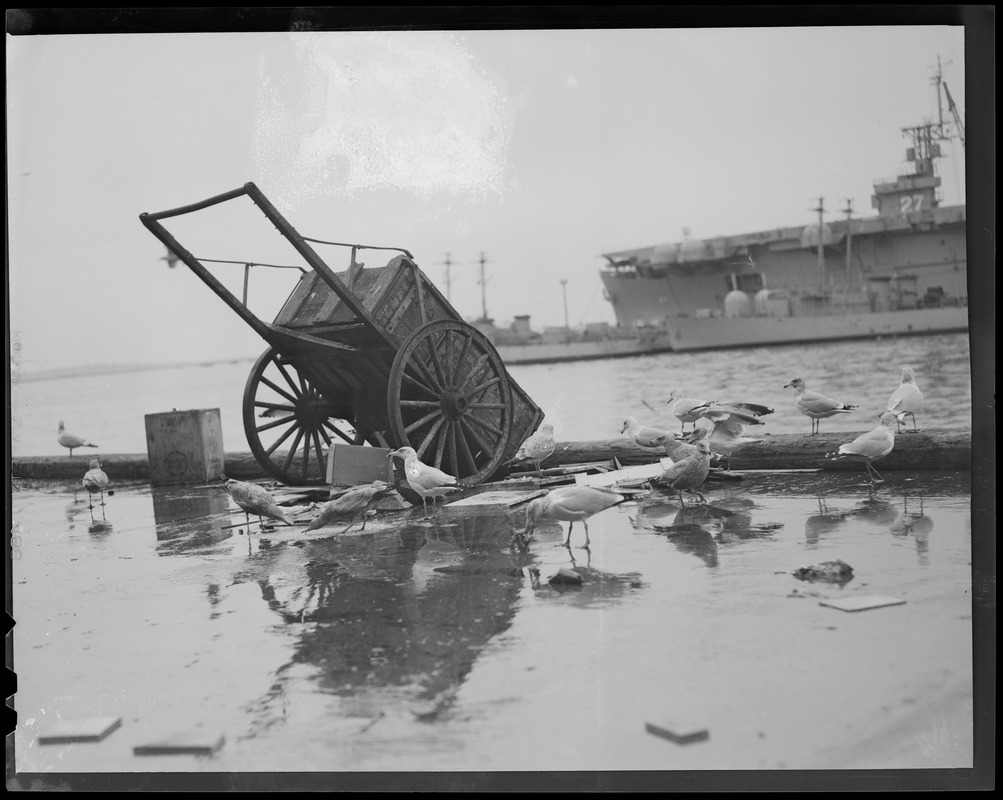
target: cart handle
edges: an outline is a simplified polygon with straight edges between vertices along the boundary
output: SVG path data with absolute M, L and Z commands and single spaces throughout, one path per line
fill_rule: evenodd
M 304 236 L 300 237 L 305 241 L 321 244 L 337 246 L 351 247 L 353 250 L 353 262 L 354 260 L 354 251 L 362 249 L 384 250 L 388 250 L 402 253 L 413 261 L 414 257 L 407 249 L 394 247 L 364 245 L 348 243 L 327 241 Z
M 246 184 L 245 186 L 192 204 L 159 212 L 145 212 L 140 215 L 140 219 L 158 220 L 186 214 L 213 206 L 248 194 L 248 187 L 252 184 Z

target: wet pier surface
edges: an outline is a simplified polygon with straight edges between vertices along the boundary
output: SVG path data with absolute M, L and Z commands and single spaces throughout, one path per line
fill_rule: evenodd
M 607 510 L 590 520 L 591 550 L 583 550 L 584 530 L 576 523 L 570 550 L 563 546 L 568 524 L 541 526 L 524 554 L 509 545 L 523 521 L 521 508 L 441 508 L 427 521 L 419 508 L 382 514 L 341 536 L 339 526 L 306 533 L 301 528 L 226 527 L 244 520 L 221 487 L 157 489 L 141 484 L 119 488 L 91 511 L 86 492 L 54 485 L 16 486 L 12 499 L 18 546 L 13 565 L 14 654 L 18 678 L 16 768 L 21 773 L 519 771 L 912 769 L 972 767 L 973 751 L 971 498 L 968 472 L 895 473 L 873 488 L 858 473 L 754 473 L 704 486 L 708 506 L 681 506 L 674 494 L 652 494 Z M 57 720 L 118 716 L 123 724 L 98 743 L 40 744 Z M 210 755 L 136 755 L 134 749 L 171 736 L 224 743 Z M 838 560 L 853 569 L 848 581 L 799 580 L 796 570 Z M 905 602 L 847 612 L 826 603 L 877 597 Z M 651 727 L 708 734 L 684 744 L 651 732 Z M 548 582 L 562 568 L 578 573 L 580 585 Z

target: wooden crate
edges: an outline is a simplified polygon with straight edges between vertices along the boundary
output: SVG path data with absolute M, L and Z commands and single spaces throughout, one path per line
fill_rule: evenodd
M 224 470 L 224 453 L 220 413 L 219 409 L 200 409 L 149 414 L 145 416 L 150 480 L 151 485 L 169 485 L 203 483 L 218 479 Z

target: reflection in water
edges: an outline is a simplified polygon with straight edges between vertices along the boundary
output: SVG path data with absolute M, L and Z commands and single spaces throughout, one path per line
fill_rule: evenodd
M 231 537 L 232 532 L 221 527 L 228 522 L 228 495 L 215 487 L 200 487 L 173 486 L 169 487 L 153 487 L 151 491 L 158 544 L 158 555 L 169 555 L 201 551 Z
M 919 497 L 918 506 L 914 503 L 912 512 L 909 508 L 909 497 L 904 495 L 902 516 L 891 525 L 890 529 L 893 535 L 902 537 L 911 535 L 915 543 L 917 553 L 921 564 L 928 565 L 929 536 L 934 526 L 933 522 L 924 512 L 924 505 L 923 496 Z
M 113 532 L 113 523 L 104 519 L 100 520 L 92 520 L 91 524 L 88 527 L 88 531 L 91 535 L 98 536 L 103 536 Z
M 642 506 L 631 521 L 635 530 L 648 529 L 663 534 L 681 552 L 698 556 L 709 568 L 718 566 L 718 547 L 749 539 L 767 536 L 780 527 L 780 523 L 753 523 L 751 514 L 756 505 L 750 501 L 738 499 L 728 503 L 736 508 L 729 508 L 722 505 L 696 505 L 680 507 L 659 502 Z
M 67 521 L 71 523 L 68 527 L 71 531 L 75 526 L 76 517 L 87 508 L 86 504 L 74 496 L 74 500 L 65 506 L 65 516 Z M 93 517 L 93 512 L 91 516 Z
M 370 526 L 359 536 L 301 542 L 303 547 L 279 546 L 257 554 L 237 580 L 254 580 L 260 585 L 263 598 L 285 623 L 300 627 L 292 664 L 309 664 L 315 669 L 317 688 L 347 698 L 361 691 L 388 691 L 424 703 L 421 719 L 431 719 L 445 707 L 488 641 L 509 627 L 523 585 L 522 560 L 509 551 L 510 523 L 506 513 L 467 515 L 445 513 L 432 520 L 400 520 L 397 524 Z M 284 692 L 282 676 L 272 691 Z
M 887 500 L 880 499 L 873 488 L 871 488 L 868 499 L 861 501 L 852 513 L 854 518 L 863 520 L 879 527 L 890 527 L 898 519 L 899 511 L 895 504 Z
M 807 517 L 805 525 L 805 538 L 808 544 L 817 544 L 821 537 L 830 533 L 847 521 L 852 512 L 846 511 L 829 509 L 826 500 L 819 495 L 818 502 L 819 514 Z

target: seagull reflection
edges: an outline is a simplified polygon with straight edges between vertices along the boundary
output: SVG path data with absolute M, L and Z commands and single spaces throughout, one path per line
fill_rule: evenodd
M 858 506 L 852 513 L 854 517 L 859 518 L 879 527 L 890 527 L 897 519 L 900 512 L 892 502 L 878 498 L 872 486 L 868 499 L 861 501 Z
M 72 523 L 76 521 L 76 517 L 87 507 L 82 500 L 77 499 L 76 498 L 65 507 L 65 516 L 67 520 Z M 71 525 L 71 529 L 75 526 Z M 93 512 L 91 516 L 93 519 Z
M 805 531 L 805 539 L 810 544 L 816 544 L 822 536 L 830 533 L 847 521 L 852 512 L 837 510 L 830 510 L 824 498 L 819 495 L 818 500 L 819 514 L 806 518 Z
M 88 532 L 93 535 L 107 535 L 113 531 L 113 523 L 104 519 L 100 520 L 92 520 L 91 524 L 88 527 Z
M 923 557 L 928 551 L 929 545 L 929 535 L 933 528 L 933 521 L 924 512 L 923 498 L 919 497 L 919 506 L 918 510 L 909 511 L 908 497 L 903 496 L 903 515 L 890 526 L 891 533 L 896 536 L 913 536 L 917 552 Z

